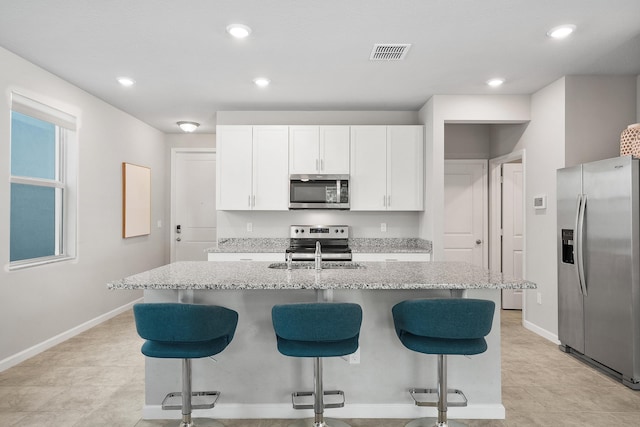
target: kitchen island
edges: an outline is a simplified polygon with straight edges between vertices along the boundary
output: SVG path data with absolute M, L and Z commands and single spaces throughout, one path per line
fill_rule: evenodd
M 493 300 L 499 308 L 501 289 L 534 289 L 537 285 L 527 281 L 511 279 L 465 263 L 432 262 L 361 262 L 358 268 L 336 268 L 320 270 L 297 268 L 291 270 L 270 268 L 268 262 L 178 262 L 109 283 L 110 289 L 144 289 L 145 302 L 188 302 L 223 305 L 238 311 L 240 317 L 236 334 L 230 346 L 214 360 L 208 359 L 195 360 L 193 366 L 194 390 L 221 390 L 222 396 L 214 409 L 195 412 L 195 416 L 208 416 L 220 418 L 299 418 L 309 416 L 308 412 L 291 409 L 290 392 L 313 389 L 312 360 L 285 357 L 278 353 L 271 323 L 272 305 L 325 300 L 359 303 L 363 309 L 363 322 L 360 337 L 360 348 L 356 357 L 332 358 L 325 361 L 325 388 L 345 390 L 346 404 L 344 408 L 326 410 L 329 416 L 348 418 L 407 418 L 435 415 L 435 408 L 415 407 L 407 391 L 410 387 L 434 387 L 436 382 L 436 358 L 406 350 L 395 336 L 390 308 L 401 300 L 431 297 L 466 297 Z M 500 346 L 500 320 L 498 308 L 486 352 L 472 357 L 454 356 L 449 359 L 449 387 L 463 389 L 469 400 L 468 407 L 450 409 L 450 418 L 504 418 L 505 414 L 501 399 Z M 180 389 L 180 361 L 146 358 L 146 400 L 142 418 L 177 418 L 180 411 L 162 411 L 159 405 L 166 393 Z

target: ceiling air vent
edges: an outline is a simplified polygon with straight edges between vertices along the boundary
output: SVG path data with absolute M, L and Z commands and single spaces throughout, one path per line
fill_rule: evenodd
M 403 60 L 412 44 L 375 44 L 373 48 L 370 56 L 370 60 L 375 61 L 392 61 Z

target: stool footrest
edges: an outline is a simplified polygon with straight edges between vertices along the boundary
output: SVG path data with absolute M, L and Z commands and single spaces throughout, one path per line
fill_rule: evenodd
M 209 409 L 214 407 L 221 393 L 217 391 L 205 391 L 201 392 L 191 392 L 192 400 L 191 409 Z M 173 392 L 166 395 L 162 402 L 162 410 L 178 410 L 182 409 L 182 392 Z M 201 403 L 193 403 L 193 397 L 200 398 L 206 398 L 210 401 Z M 171 401 L 177 401 L 177 404 Z
M 323 393 L 323 397 L 328 395 L 333 396 L 340 396 L 343 400 L 340 402 L 329 403 L 325 403 L 323 398 L 323 407 L 326 409 L 335 408 L 339 408 L 344 407 L 345 401 L 344 392 L 340 390 L 325 390 Z M 298 403 L 295 398 L 301 397 L 305 397 L 314 396 L 314 392 L 292 392 L 292 403 L 294 409 L 314 409 L 314 404 L 308 404 Z
M 409 392 L 414 401 L 417 406 L 423 406 L 438 407 L 437 395 L 438 397 L 438 389 L 434 388 L 415 388 L 409 390 Z M 463 407 L 467 406 L 467 398 L 461 390 L 457 389 L 447 389 L 447 395 L 452 394 L 458 395 L 464 400 L 451 402 L 447 399 L 447 407 Z M 436 400 L 418 400 L 416 396 L 414 396 L 418 394 L 432 394 L 436 396 Z

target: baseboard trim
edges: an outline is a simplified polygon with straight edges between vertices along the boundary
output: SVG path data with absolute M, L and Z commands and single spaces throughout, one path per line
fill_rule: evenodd
M 108 312 L 57 335 L 31 347 L 4 359 L 0 361 L 0 372 L 4 371 L 57 345 L 71 338 L 132 308 L 134 304 L 144 299 L 140 298 Z
M 290 404 L 218 404 L 215 408 L 207 410 L 195 410 L 193 414 L 194 418 L 199 417 L 225 419 L 260 419 L 287 418 L 294 419 L 312 416 L 312 411 L 294 410 Z M 418 407 L 412 404 L 349 404 L 343 408 L 326 410 L 326 416 L 340 418 L 373 418 L 377 419 L 400 418 L 437 417 L 437 408 L 427 407 Z M 506 413 L 503 404 L 478 404 L 465 407 L 457 407 L 449 408 L 448 415 L 450 419 L 505 419 Z M 182 416 L 179 410 L 166 411 L 161 409 L 161 405 L 144 405 L 142 412 L 142 418 L 147 420 L 156 419 L 178 419 Z
M 561 345 L 557 335 L 550 332 L 526 320 L 523 320 L 523 327 L 552 342 L 557 345 Z

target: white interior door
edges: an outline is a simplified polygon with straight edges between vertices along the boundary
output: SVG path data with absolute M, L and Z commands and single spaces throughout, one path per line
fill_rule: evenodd
M 502 270 L 504 274 L 516 278 L 522 278 L 523 254 L 523 203 L 522 194 L 523 182 L 522 163 L 506 163 L 502 165 L 503 169 L 502 226 L 503 230 L 502 249 Z M 502 308 L 507 309 L 522 309 L 522 290 L 504 290 L 502 297 Z
M 207 260 L 205 249 L 216 246 L 216 231 L 217 223 L 215 190 L 216 186 L 216 156 L 213 151 L 205 152 L 187 152 L 175 151 L 173 155 L 172 190 L 172 261 Z
M 444 211 L 444 255 L 446 261 L 465 261 L 486 268 L 488 267 L 488 252 L 486 243 L 488 232 L 488 199 L 487 162 L 483 160 L 445 160 L 444 193 L 445 204 Z

